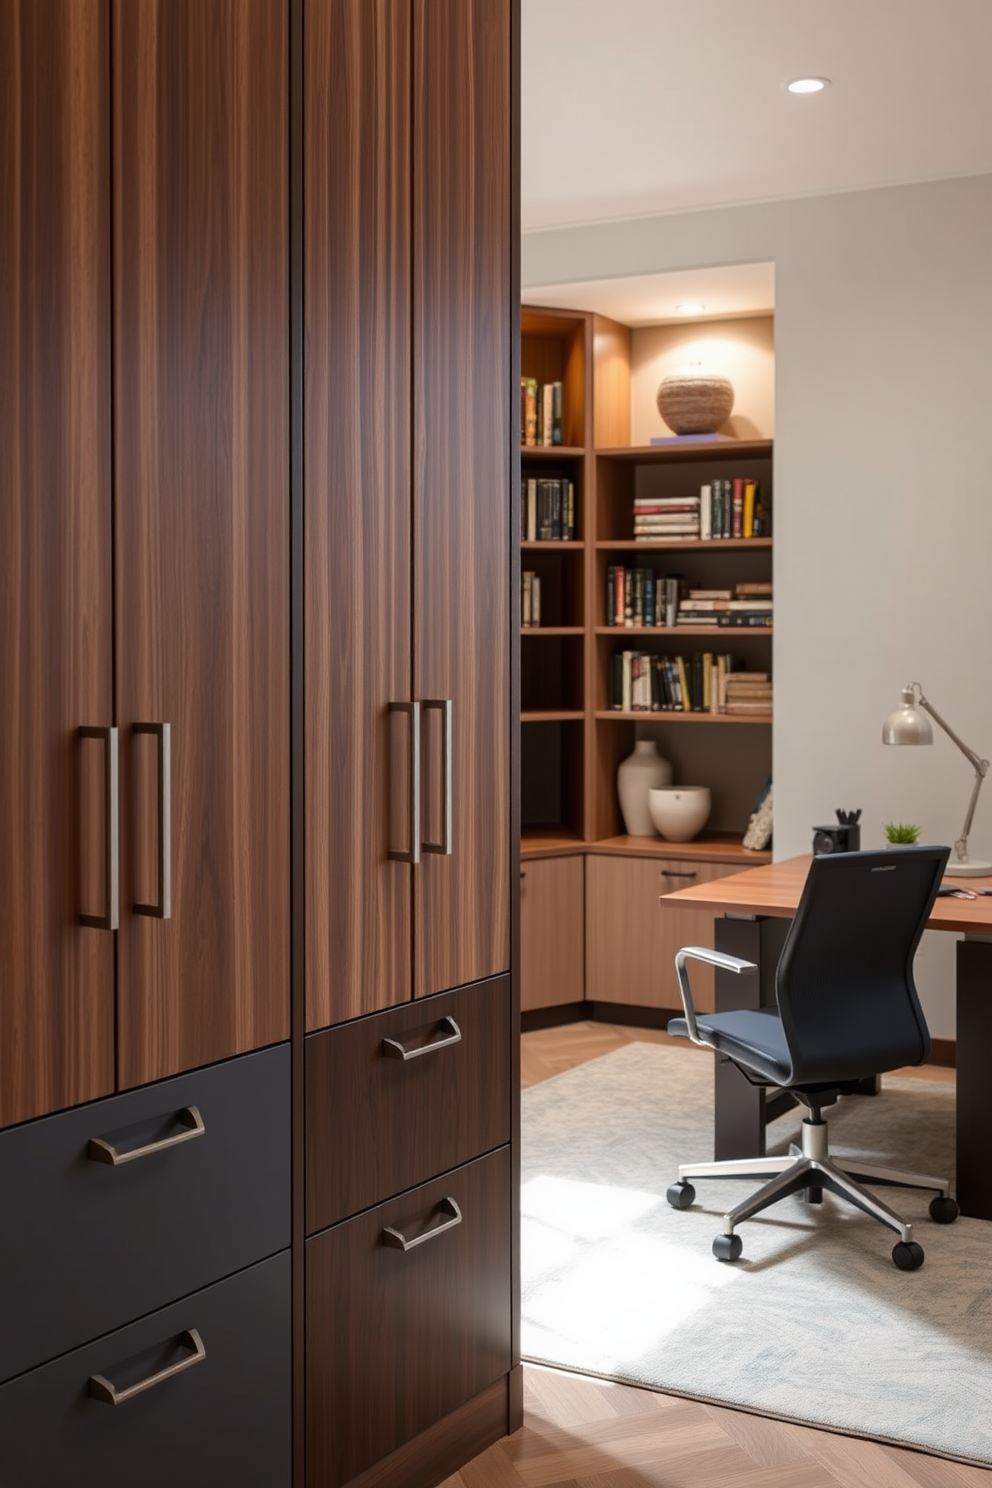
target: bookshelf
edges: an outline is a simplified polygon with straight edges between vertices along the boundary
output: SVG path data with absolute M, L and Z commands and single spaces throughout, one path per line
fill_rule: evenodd
M 521 542 L 521 566 L 540 577 L 541 625 L 521 628 L 522 866 L 541 860 L 545 903 L 555 899 L 550 875 L 559 874 L 559 908 L 577 933 L 585 928 L 585 967 L 582 991 L 569 1000 L 558 985 L 522 986 L 524 1010 L 578 1001 L 664 1009 L 677 1006 L 674 978 L 658 970 L 668 953 L 654 910 L 667 873 L 714 877 L 769 859 L 771 852 L 749 852 L 740 844 L 757 795 L 771 773 L 772 713 L 627 711 L 612 706 L 610 677 L 613 654 L 626 648 L 651 656 L 730 654 L 740 670 L 772 672 L 772 625 L 614 625 L 606 622 L 607 571 L 614 565 L 682 575 L 684 589 L 722 590 L 772 580 L 773 536 L 680 541 L 634 539 L 634 498 L 681 500 L 714 480 L 754 479 L 768 501 L 773 495 L 773 446 L 766 438 L 631 447 L 631 330 L 596 313 L 524 307 L 521 314 L 521 373 L 539 382 L 562 381 L 562 446 L 522 448 L 521 481 L 549 473 L 575 483 L 576 535 L 574 542 Z M 710 785 L 714 804 L 708 829 L 691 844 L 626 836 L 616 789 L 616 769 L 640 738 L 652 738 L 674 767 L 674 783 Z M 640 902 L 647 920 L 642 944 L 629 947 L 629 916 L 618 912 L 625 902 Z M 586 858 L 582 904 L 572 903 L 576 858 Z M 696 929 L 706 940 L 712 928 L 702 921 Z M 614 940 L 623 923 L 623 955 Z M 529 900 L 525 894 L 521 913 L 527 925 Z M 688 927 L 679 922 L 680 945 Z

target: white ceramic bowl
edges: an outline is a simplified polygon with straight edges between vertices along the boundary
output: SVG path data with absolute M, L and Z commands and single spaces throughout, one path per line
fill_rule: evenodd
M 692 840 L 702 829 L 709 817 L 711 809 L 711 794 L 709 786 L 680 786 L 650 789 L 648 797 L 648 808 L 652 822 L 661 836 L 670 841 L 680 842 Z

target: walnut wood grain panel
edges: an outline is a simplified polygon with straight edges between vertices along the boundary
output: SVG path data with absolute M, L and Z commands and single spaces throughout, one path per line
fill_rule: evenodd
M 288 272 L 287 23 L 281 0 L 143 0 L 139 5 L 117 2 L 113 9 L 115 464 L 118 708 L 122 734 L 122 913 L 118 967 L 119 1084 L 129 1086 L 284 1038 L 288 1032 Z M 163 921 L 131 914 L 132 902 L 156 897 L 155 757 L 150 741 L 131 732 L 140 721 L 168 721 L 172 730 L 172 919 Z
M 0 694 L 0 836 L 4 856 L 0 950 L 0 1126 L 93 1098 L 113 1089 L 113 936 L 78 924 L 80 911 L 103 912 L 102 758 L 99 742 L 79 744 L 77 728 L 112 724 L 110 525 L 110 357 L 108 32 L 105 0 L 7 0 L 0 9 L 0 494 Z
M 520 993 L 522 1010 L 580 1002 L 585 998 L 584 906 L 584 861 L 582 856 L 527 860 L 521 866 L 520 919 Z
M 590 856 L 586 863 L 586 995 L 589 1000 L 675 1009 L 682 1007 L 674 965 L 675 951 L 687 944 L 714 945 L 713 913 L 693 908 L 660 907 L 658 897 L 691 884 L 706 882 L 734 874 L 733 865 L 706 862 L 697 858 L 662 860 Z M 710 969 L 694 962 L 691 971 L 694 1000 L 701 1011 L 713 1010 L 713 977 Z
M 338 1488 L 504 1376 L 510 1368 L 510 1149 L 503 1148 L 306 1241 L 307 1312 L 307 1480 L 325 1488 Z M 384 1244 L 386 1226 L 414 1240 L 450 1219 L 440 1206 L 446 1198 L 456 1201 L 462 1221 L 406 1251 Z
M 509 963 L 510 551 L 511 335 L 518 308 L 511 304 L 510 35 L 508 0 L 418 0 L 414 7 L 414 453 L 415 695 L 451 699 L 453 714 L 453 849 L 452 856 L 426 855 L 415 877 L 415 992 L 420 996 L 507 970 Z M 441 767 L 439 733 L 430 715 L 424 736 L 423 797 L 425 835 L 437 840 L 441 824 Z
M 388 850 L 407 848 L 402 807 L 406 752 L 412 744 L 404 722 L 389 719 L 388 703 L 411 699 L 410 622 L 410 6 L 400 0 L 307 0 L 305 39 L 305 449 L 306 844 L 307 1028 L 312 1029 L 405 1000 L 411 992 L 411 867 L 388 859 Z
M 509 1141 L 511 1125 L 510 982 L 504 977 L 411 1003 L 313 1035 L 306 1041 L 306 1230 L 313 1232 Z M 413 1054 L 406 1060 L 389 1056 L 386 1038 Z

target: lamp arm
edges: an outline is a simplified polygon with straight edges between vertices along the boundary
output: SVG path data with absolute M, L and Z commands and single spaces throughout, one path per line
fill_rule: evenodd
M 981 786 L 989 767 L 989 761 L 981 758 L 966 745 L 929 702 L 923 694 L 919 684 L 914 684 L 919 690 L 919 706 L 927 712 L 958 747 L 975 769 L 975 778 L 961 834 L 955 843 L 955 852 L 957 860 L 962 863 L 968 861 L 967 843 Z

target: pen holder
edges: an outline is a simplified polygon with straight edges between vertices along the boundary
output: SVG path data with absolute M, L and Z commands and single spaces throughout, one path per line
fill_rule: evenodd
M 834 824 L 813 827 L 813 855 L 820 855 L 860 850 L 860 824 Z

